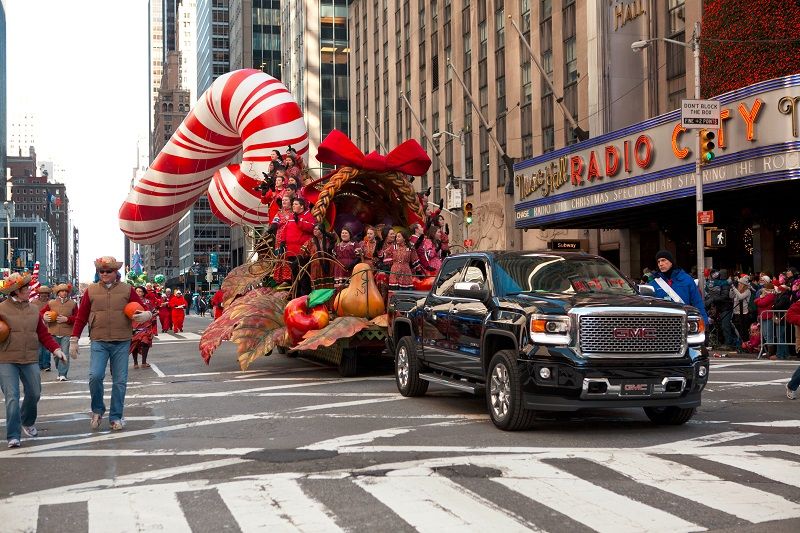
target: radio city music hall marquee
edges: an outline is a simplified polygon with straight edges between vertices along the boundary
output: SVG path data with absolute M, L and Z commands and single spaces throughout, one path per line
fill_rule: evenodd
M 515 165 L 515 206 L 516 228 L 527 228 L 606 212 L 694 195 L 694 164 L 698 148 L 696 130 L 687 130 L 680 125 L 680 109 L 648 120 Z M 721 126 L 716 131 L 715 161 L 702 167 L 704 190 L 711 192 L 800 177 L 800 74 L 764 82 L 720 96 L 721 108 Z

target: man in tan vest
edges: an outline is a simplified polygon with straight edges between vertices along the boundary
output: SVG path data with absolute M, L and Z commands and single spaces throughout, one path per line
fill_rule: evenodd
M 55 286 L 52 291 L 56 293 L 56 298 L 47 302 L 42 308 L 40 313 L 48 327 L 49 332 L 56 340 L 64 351 L 68 351 L 70 338 L 77 313 L 77 304 L 69 297 L 72 290 L 72 285 L 63 283 Z M 67 381 L 70 364 L 69 358 L 63 361 L 56 359 L 56 368 L 58 372 L 58 381 Z
M 90 359 L 89 382 L 92 415 L 90 427 L 94 430 L 98 429 L 106 407 L 103 399 L 105 368 L 110 366 L 113 381 L 109 416 L 110 428 L 114 430 L 120 430 L 124 428 L 123 412 L 127 383 L 129 350 L 132 334 L 132 321 L 147 322 L 153 314 L 145 310 L 137 311 L 130 319 L 123 311 L 128 302 L 135 302 L 147 309 L 132 286 L 119 280 L 116 275 L 123 264 L 113 257 L 105 256 L 95 260 L 95 265 L 101 281 L 89 285 L 82 298 L 72 330 L 69 346 L 69 353 L 74 359 L 79 355 L 78 340 L 86 324 L 90 321 L 91 354 Z
M 41 376 L 38 363 L 39 357 L 38 351 L 40 343 L 46 346 L 57 359 L 67 359 L 57 343 L 48 332 L 38 313 L 38 309 L 30 304 L 30 274 L 13 273 L 0 281 L 0 293 L 7 295 L 7 299 L 0 304 L 0 319 L 3 323 L 6 337 L 0 344 L 0 387 L 5 397 L 6 431 L 9 449 L 20 447 L 20 438 L 22 433 L 30 437 L 36 437 L 38 432 L 35 426 L 38 402 L 41 394 Z M 20 405 L 20 381 L 24 387 L 24 400 Z

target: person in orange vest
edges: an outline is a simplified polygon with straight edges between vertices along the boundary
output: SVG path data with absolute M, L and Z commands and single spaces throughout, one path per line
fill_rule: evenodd
M 186 301 L 181 291 L 178 288 L 168 302 L 171 309 L 173 333 L 179 333 L 183 331 L 185 312 L 187 305 Z

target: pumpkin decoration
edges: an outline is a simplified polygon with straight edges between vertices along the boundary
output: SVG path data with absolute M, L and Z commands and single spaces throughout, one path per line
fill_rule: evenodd
M 412 282 L 413 286 L 413 290 L 418 291 L 429 291 L 432 289 L 435 278 L 435 276 L 427 276 L 429 277 L 417 278 L 415 277 Z
M 133 319 L 133 315 L 137 312 L 146 310 L 143 306 L 137 302 L 130 302 L 124 306 L 124 312 L 129 319 Z
M 375 282 L 370 264 L 358 263 L 353 269 L 353 273 L 348 287 L 342 290 L 336 297 L 334 301 L 334 308 L 339 316 L 351 316 L 371 319 L 385 313 L 385 303 Z
M 292 345 L 296 344 L 302 339 L 306 332 L 325 328 L 329 322 L 329 316 L 326 306 L 323 304 L 308 308 L 309 295 L 305 295 L 289 301 L 284 309 L 284 321 L 288 335 L 289 335 Z
M 55 311 L 50 310 L 50 311 L 45 312 L 44 315 L 45 321 L 50 322 L 55 322 L 59 314 Z
M 8 325 L 5 321 L 1 320 L 0 321 L 0 343 L 5 342 L 8 338 L 10 333 L 10 329 Z

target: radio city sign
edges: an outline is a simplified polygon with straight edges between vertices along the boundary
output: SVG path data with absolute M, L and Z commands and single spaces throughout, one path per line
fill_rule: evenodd
M 638 205 L 673 199 L 682 195 L 674 191 L 682 188 L 693 189 L 693 165 L 698 151 L 696 130 L 688 130 L 681 125 L 680 109 L 654 118 L 515 165 L 515 206 L 517 227 L 532 227 L 540 218 L 543 224 L 570 217 L 569 212 L 595 207 L 597 212 L 626 207 L 625 201 L 636 200 Z M 800 144 L 800 74 L 759 83 L 721 96 L 720 126 L 714 129 L 718 139 L 714 162 L 703 167 L 703 183 L 726 182 L 730 189 L 753 183 L 739 178 L 768 173 L 775 179 L 788 179 L 789 174 L 779 172 L 792 170 Z M 592 214 L 582 210 L 573 216 Z

